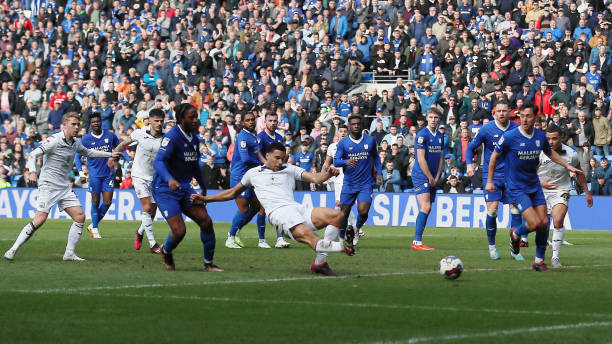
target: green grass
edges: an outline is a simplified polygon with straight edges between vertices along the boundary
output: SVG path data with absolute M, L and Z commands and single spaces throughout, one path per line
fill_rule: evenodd
M 509 260 L 506 230 L 498 231 L 498 245 L 503 258 L 499 261 L 489 261 L 485 233 L 480 229 L 427 229 L 424 242 L 438 249 L 433 252 L 413 252 L 409 248 L 414 228 L 368 228 L 355 257 L 331 253 L 329 263 L 343 278 L 314 277 L 308 269 L 315 253 L 304 245 L 293 242 L 291 249 L 256 249 L 256 231 L 252 224 L 241 234 L 248 247 L 240 250 L 226 249 L 223 244 L 228 224 L 216 224 L 218 239 L 215 262 L 227 270 L 222 273 L 202 273 L 202 248 L 197 229 L 190 223 L 188 235 L 175 252 L 177 272 L 165 272 L 159 256 L 148 253 L 146 242 L 140 252 L 133 250 L 133 234 L 138 222 L 101 222 L 102 240 L 94 240 L 85 232 L 76 252 L 88 262 L 62 262 L 69 222 L 56 220 L 49 222 L 19 251 L 14 262 L 0 261 L 0 336 L 2 343 L 138 343 L 142 342 L 207 343 L 369 343 L 374 342 L 483 343 L 515 343 L 519 341 L 549 343 L 612 343 L 612 295 L 610 291 L 612 266 L 609 261 L 612 232 L 570 231 L 565 237 L 576 246 L 563 248 L 562 261 L 567 267 L 547 274 L 530 271 L 534 247 L 524 249 L 525 263 Z M 436 271 L 439 260 L 446 255 L 456 255 L 464 261 L 465 274 L 455 281 L 444 280 Z M 26 221 L 1 219 L 0 224 L 0 251 L 8 249 Z M 156 235 L 161 243 L 169 230 L 165 223 L 155 223 Z M 268 242 L 274 243 L 273 231 L 268 229 Z

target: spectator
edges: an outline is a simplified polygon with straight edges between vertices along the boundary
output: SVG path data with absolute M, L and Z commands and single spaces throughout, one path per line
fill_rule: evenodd
M 458 179 L 456 175 L 451 175 L 446 182 L 443 187 L 443 192 L 446 193 L 453 193 L 462 194 L 466 193 L 465 191 L 465 187 L 463 184 L 463 182 Z
M 591 181 L 592 193 L 594 195 L 603 195 L 608 196 L 612 194 L 612 189 L 611 191 L 612 183 L 612 170 L 606 157 L 602 157 L 600 161 L 600 166 L 596 168 L 594 174 L 595 182 Z
M 602 109 L 597 108 L 594 112 L 594 117 L 592 123 L 594 133 L 593 144 L 596 148 L 597 152 L 595 153 L 598 155 L 606 155 L 610 154 L 609 146 L 612 138 L 612 130 L 610 126 L 610 122 L 607 118 L 602 116 Z
M 382 192 L 401 192 L 401 186 L 402 180 L 399 171 L 395 167 L 394 161 L 388 161 L 385 165 L 386 169 L 383 169 L 383 185 L 381 185 L 379 191 Z

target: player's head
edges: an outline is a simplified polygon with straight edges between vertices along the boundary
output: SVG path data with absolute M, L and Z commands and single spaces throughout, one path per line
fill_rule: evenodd
M 102 125 L 101 115 L 99 112 L 95 112 L 91 114 L 89 118 L 91 128 L 94 133 L 99 133 L 101 130 L 101 123 Z
M 337 132 L 337 136 L 338 136 L 340 140 L 344 138 L 348 135 L 348 128 L 346 125 L 342 124 L 338 126 Z
M 266 153 L 266 167 L 275 171 L 279 171 L 282 167 L 283 164 L 286 160 L 286 152 L 285 147 L 282 143 L 278 142 L 272 142 L 268 147 Z
M 256 119 L 255 115 L 251 112 L 247 112 L 243 117 L 242 120 L 242 124 L 244 128 L 248 131 L 253 132 L 255 131 L 256 123 Z
M 275 112 L 270 112 L 265 115 L 265 122 L 266 128 L 270 133 L 274 133 L 278 127 L 278 116 Z
M 64 133 L 67 140 L 71 139 L 77 135 L 80 127 L 80 119 L 79 115 L 75 112 L 67 112 L 63 117 L 63 121 Z
M 362 129 L 362 120 L 361 116 L 351 115 L 353 116 L 349 116 L 348 121 L 348 128 L 350 132 L 351 135 L 356 138 L 361 137 Z
M 175 106 L 174 109 L 175 115 L 177 122 L 185 132 L 196 132 L 196 131 L 200 124 L 196 109 L 193 105 L 186 103 L 182 103 Z
M 162 129 L 165 117 L 165 114 L 163 110 L 159 109 L 153 109 L 149 111 L 149 125 L 152 131 L 156 132 L 154 133 L 159 133 Z
M 508 103 L 504 101 L 503 101 L 496 103 L 495 112 L 495 118 L 497 122 L 503 126 L 504 126 L 508 123 L 509 119 L 508 115 L 509 113 L 510 108 Z
M 429 108 L 431 109 L 428 109 L 426 119 L 428 124 L 427 125 L 429 129 L 433 131 L 437 128 L 439 121 L 440 117 L 440 113 L 437 109 L 433 108 Z
M 553 150 L 558 150 L 561 146 L 563 138 L 562 132 L 560 128 L 556 125 L 551 125 L 547 127 L 546 132 L 546 136 L 548 141 L 550 145 Z
M 529 133 L 533 130 L 535 123 L 537 111 L 535 104 L 531 102 L 526 102 L 523 106 L 520 111 L 521 127 L 525 132 Z

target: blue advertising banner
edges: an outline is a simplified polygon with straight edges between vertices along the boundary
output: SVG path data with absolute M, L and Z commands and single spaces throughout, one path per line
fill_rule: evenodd
M 484 228 L 486 215 L 486 207 L 483 195 L 438 194 L 427 223 L 428 226 L 443 227 L 463 227 Z M 366 225 L 381 226 L 414 226 L 418 212 L 418 205 L 415 193 L 375 193 L 368 220 Z M 572 196 L 570 199 L 569 212 L 564 225 L 568 229 L 612 230 L 612 226 L 605 215 L 612 208 L 612 197 L 595 197 L 593 208 L 588 208 L 583 196 Z M 0 218 L 30 218 L 34 217 L 37 193 L 37 189 L 21 188 L 0 189 Z M 141 205 L 133 190 L 118 190 L 114 192 L 113 202 L 104 220 L 140 220 Z M 315 207 L 334 207 L 334 192 L 295 192 L 295 198 L 297 202 L 310 204 Z M 213 203 L 206 206 L 214 221 L 221 222 L 230 222 L 236 210 L 235 202 L 231 201 L 222 203 Z M 73 189 L 81 201 L 88 219 L 90 215 L 91 201 L 86 189 Z M 505 205 L 498 215 L 498 227 L 507 229 L 510 219 L 509 208 Z M 69 218 L 64 212 L 59 212 L 55 206 L 51 211 L 50 218 L 56 219 Z M 164 220 L 159 211 L 154 220 Z

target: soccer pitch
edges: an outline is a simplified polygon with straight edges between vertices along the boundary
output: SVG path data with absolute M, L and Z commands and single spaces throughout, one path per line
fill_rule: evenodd
M 134 251 L 133 242 L 137 222 L 102 221 L 100 228 L 103 239 L 94 241 L 85 230 L 76 251 L 87 262 L 63 262 L 61 258 L 65 247 L 69 221 L 51 220 L 18 252 L 14 262 L 0 261 L 1 343 L 132 343 L 136 342 L 211 343 L 278 343 L 292 341 L 299 343 L 513 343 L 519 341 L 549 343 L 612 343 L 612 265 L 609 261 L 612 232 L 594 231 L 569 231 L 565 238 L 576 246 L 563 246 L 561 257 L 565 268 L 548 273 L 536 273 L 530 269 L 535 250 L 533 246 L 522 250 L 526 262 L 515 262 L 509 258 L 507 230 L 499 230 L 497 238 L 502 260 L 493 261 L 488 258 L 486 236 L 483 229 L 427 229 L 424 238 L 426 244 L 438 248 L 432 252 L 409 250 L 414 228 L 367 227 L 355 257 L 330 253 L 329 264 L 342 277 L 332 278 L 315 276 L 308 270 L 315 253 L 305 245 L 293 242 L 290 249 L 256 249 L 257 233 L 254 225 L 249 225 L 240 235 L 249 247 L 238 250 L 225 249 L 224 243 L 229 224 L 216 224 L 217 244 L 215 263 L 227 270 L 222 273 L 202 272 L 202 246 L 194 223 L 188 223 L 188 235 L 175 252 L 176 272 L 165 271 L 160 256 L 151 254 L 145 239 L 141 251 Z M 437 271 L 438 260 L 447 255 L 456 255 L 463 260 L 465 273 L 456 281 L 445 280 Z M 0 250 L 8 249 L 27 220 L 1 219 Z M 159 222 L 154 225 L 158 242 L 163 243 L 168 232 L 167 224 Z M 268 226 L 268 243 L 274 244 L 275 231 Z

